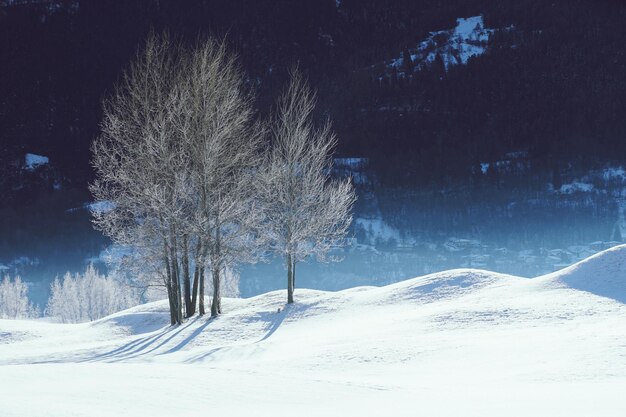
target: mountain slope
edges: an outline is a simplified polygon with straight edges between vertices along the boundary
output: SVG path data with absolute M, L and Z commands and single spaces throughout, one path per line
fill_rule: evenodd
M 618 301 L 624 286 L 623 268 L 626 246 L 619 246 L 552 275 L 529 279 L 475 270 L 452 270 L 413 279 L 384 287 L 360 287 L 338 292 L 297 290 L 295 305 L 285 306 L 282 290 L 247 299 L 226 299 L 224 305 L 225 314 L 216 319 L 195 318 L 178 327 L 169 327 L 166 302 L 148 303 L 89 324 L 64 325 L 35 321 L 0 321 L 0 387 L 3 394 L 0 411 L 3 416 L 42 415 L 140 415 L 161 416 L 196 411 L 227 412 L 231 415 L 285 415 L 379 415 L 384 408 L 391 415 L 517 415 L 552 416 L 623 415 L 626 409 L 620 398 L 626 382 L 626 305 Z

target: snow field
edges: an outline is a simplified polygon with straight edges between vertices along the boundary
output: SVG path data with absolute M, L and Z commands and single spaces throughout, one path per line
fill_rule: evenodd
M 556 273 L 532 279 L 467 269 L 442 272 L 383 287 L 359 287 L 335 293 L 297 289 L 295 305 L 285 306 L 285 291 L 276 291 L 248 299 L 225 299 L 223 315 L 216 319 L 192 318 L 180 327 L 169 327 L 166 301 L 147 304 L 87 324 L 55 324 L 42 321 L 0 321 L 0 416 L 172 416 L 195 412 L 221 412 L 229 415 L 392 416 L 626 416 L 626 403 L 622 398 L 626 380 L 626 246 L 618 246 Z

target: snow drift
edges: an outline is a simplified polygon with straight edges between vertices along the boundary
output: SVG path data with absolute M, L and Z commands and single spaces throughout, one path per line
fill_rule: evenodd
M 559 285 L 573 289 L 584 291 L 597 295 L 614 299 L 622 303 L 626 303 L 626 245 L 621 245 L 599 253 L 589 258 L 562 270 L 537 279 L 555 285 Z

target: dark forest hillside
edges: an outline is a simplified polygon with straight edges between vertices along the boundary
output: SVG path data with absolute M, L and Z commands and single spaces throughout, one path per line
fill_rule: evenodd
M 83 184 L 90 179 L 88 144 L 98 132 L 100 104 L 150 28 L 167 29 L 191 41 L 203 34 L 226 36 L 238 53 L 258 93 L 260 110 L 266 111 L 284 80 L 286 70 L 297 62 L 319 90 L 321 102 L 320 116 L 331 116 L 339 133 L 342 155 L 385 156 L 376 166 L 381 170 L 401 166 L 407 179 L 420 181 L 445 176 L 466 177 L 479 159 L 496 159 L 510 151 L 528 151 L 539 167 L 554 169 L 572 162 L 590 164 L 616 158 L 626 150 L 620 138 L 626 134 L 626 53 L 626 7 L 610 1 L 349 1 L 187 1 L 183 7 L 178 1 L 41 1 L 21 2 L 5 0 L 0 10 L 0 128 L 3 159 L 31 150 L 50 156 L 66 184 Z M 456 18 L 483 14 L 489 28 L 514 27 L 512 31 L 491 38 L 488 53 L 446 73 L 436 65 L 411 77 L 380 80 L 372 66 L 397 56 L 433 31 L 453 27 Z

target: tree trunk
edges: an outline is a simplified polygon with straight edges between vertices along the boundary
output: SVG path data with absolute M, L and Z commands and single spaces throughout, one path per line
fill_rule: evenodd
M 292 259 L 292 255 L 288 253 L 287 257 L 288 275 L 288 304 L 290 304 L 294 302 L 293 296 L 294 290 L 294 275 Z
M 215 222 L 219 225 L 215 230 L 215 246 L 213 254 L 213 258 L 211 264 L 213 283 L 213 297 L 211 307 L 211 316 L 215 317 L 221 313 L 221 286 L 220 277 L 221 261 L 219 260 L 221 255 L 221 238 L 219 224 L 219 217 L 218 215 Z
M 202 316 L 206 313 L 205 310 L 205 306 L 204 301 L 205 293 L 204 288 L 205 290 L 205 269 L 203 263 L 200 267 L 199 274 L 199 315 Z
M 202 316 L 206 314 L 205 307 L 205 290 L 205 264 L 204 264 L 208 251 L 209 244 L 209 240 L 204 241 L 206 242 L 202 246 L 201 236 L 198 236 L 198 244 L 199 254 L 201 252 L 198 273 L 199 271 L 199 315 Z M 206 212 L 206 191 L 205 187 L 202 187 L 201 204 L 202 213 Z
M 193 316 L 193 310 L 191 300 L 191 286 L 190 279 L 189 262 L 188 239 L 187 235 L 183 235 L 183 252 L 182 256 L 183 276 L 185 308 L 185 315 L 187 318 Z
M 215 317 L 221 314 L 221 299 L 220 276 L 220 272 L 219 267 L 212 268 L 213 288 L 213 297 L 211 307 L 211 316 Z
M 196 310 L 199 286 L 200 272 L 200 266 L 202 265 L 203 261 L 201 253 L 201 241 L 198 236 L 198 241 L 195 256 L 195 263 L 193 280 L 192 291 L 191 307 L 191 312 L 190 316 L 195 315 Z
M 171 325 L 175 325 L 176 323 L 175 307 L 173 293 L 172 295 L 172 290 L 170 286 L 167 287 L 168 298 L 170 313 L 170 317 Z
M 164 259 L 166 270 L 166 286 L 168 298 L 170 313 L 171 325 L 176 325 L 176 317 L 175 313 L 176 309 L 174 301 L 174 298 L 172 282 L 172 276 L 169 257 L 168 252 L 168 245 L 164 238 Z
M 176 324 L 182 324 L 182 315 L 180 287 L 180 277 L 178 263 L 177 243 L 174 230 L 172 228 L 171 233 L 170 260 L 171 264 L 172 282 L 174 301 L 175 310 Z

